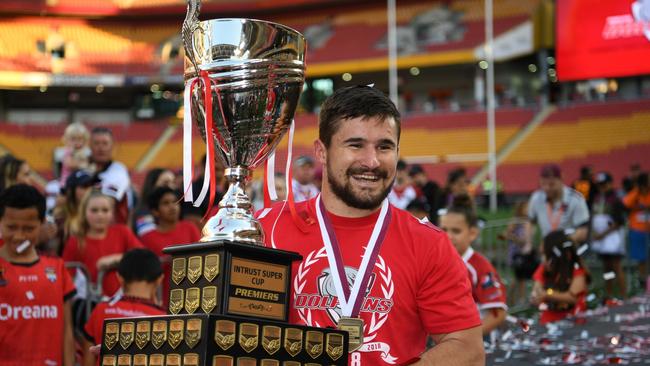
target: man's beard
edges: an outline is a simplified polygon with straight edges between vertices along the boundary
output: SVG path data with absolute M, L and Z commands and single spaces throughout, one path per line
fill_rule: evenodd
M 375 174 L 380 180 L 386 179 L 387 175 L 386 171 L 379 169 L 367 170 L 369 169 L 355 168 L 350 167 L 346 170 L 345 177 L 347 177 L 347 181 L 345 184 L 336 180 L 334 175 L 329 166 L 327 168 L 327 181 L 333 193 L 342 201 L 347 205 L 356 209 L 369 210 L 378 208 L 391 191 L 394 180 L 382 191 L 373 196 L 364 195 L 364 198 L 354 192 L 350 180 L 352 175 L 357 175 L 367 173 Z

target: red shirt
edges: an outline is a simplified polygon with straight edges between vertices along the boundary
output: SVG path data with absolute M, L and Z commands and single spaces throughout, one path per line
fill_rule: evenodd
M 90 282 L 96 283 L 98 274 L 97 262 L 100 258 L 108 255 L 125 253 L 128 250 L 142 247 L 142 245 L 128 227 L 120 224 L 109 226 L 106 236 L 102 239 L 85 238 L 84 248 L 80 248 L 77 237 L 72 236 L 68 239 L 63 252 L 63 259 L 67 262 L 81 262 L 86 266 L 90 276 Z M 102 285 L 102 293 L 108 295 L 112 295 L 120 288 L 116 273 L 116 271 L 111 271 L 105 275 Z
M 87 340 L 93 344 L 100 344 L 102 339 L 103 323 L 105 319 L 114 318 L 153 316 L 166 315 L 166 312 L 160 307 L 146 300 L 127 296 L 120 297 L 109 300 L 111 301 L 99 303 L 92 312 L 87 322 L 84 327 L 84 334 Z
M 168 232 L 161 232 L 157 229 L 148 232 L 141 237 L 142 242 L 144 246 L 151 250 L 159 256 L 164 257 L 162 250 L 166 247 L 171 245 L 188 244 L 196 242 L 200 239 L 200 233 L 197 227 L 192 223 L 188 221 L 179 221 L 173 230 Z M 169 260 L 163 260 L 164 279 L 163 280 L 163 294 L 162 298 L 165 307 L 167 304 L 170 285 L 169 281 L 171 272 L 171 266 Z
M 400 364 L 419 356 L 425 349 L 428 334 L 443 334 L 479 326 L 481 322 L 473 300 L 465 266 L 445 233 L 429 223 L 421 222 L 405 211 L 390 206 L 392 218 L 372 272 L 361 308 L 360 317 L 365 321 L 364 344 L 360 350 L 350 355 L 350 362 L 355 365 Z M 287 207 L 280 213 L 281 204 L 276 204 L 271 211 L 261 211 L 259 217 L 266 233 L 266 246 L 297 252 L 303 256 L 303 261 L 294 262 L 292 283 L 293 303 L 290 312 L 290 322 L 319 327 L 335 327 L 340 316 L 340 308 L 335 290 L 332 284 L 328 260 L 317 223 L 309 225 L 305 234 L 295 225 Z M 341 254 L 348 277 L 354 279 L 379 212 L 366 217 L 350 218 L 338 217 L 328 213 L 341 249 Z M 315 199 L 296 204 L 297 210 L 316 222 Z
M 75 294 L 75 287 L 60 258 L 42 256 L 32 264 L 15 264 L 0 258 L 0 364 L 8 366 L 39 365 L 61 365 L 63 361 L 64 319 L 64 303 Z
M 501 308 L 507 311 L 505 288 L 497 272 L 487 258 L 475 251 L 470 247 L 463 255 L 462 257 L 468 270 L 469 277 L 472 285 L 472 295 L 481 313 L 489 309 Z
M 541 312 L 540 323 L 544 324 L 557 321 L 586 310 L 586 294 L 584 291 L 577 295 L 577 300 L 575 305 L 572 309 L 564 311 L 545 310 Z M 543 285 L 545 284 L 546 280 L 544 276 L 544 264 L 540 264 L 533 275 L 533 280 Z M 573 277 L 584 276 L 586 275 L 586 271 L 582 268 L 578 268 L 573 270 Z

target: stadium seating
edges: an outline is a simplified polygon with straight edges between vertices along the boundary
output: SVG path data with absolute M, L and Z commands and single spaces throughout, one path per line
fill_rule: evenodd
M 53 33 L 65 44 L 65 57 L 63 71 L 72 74 L 118 73 L 129 75 L 150 75 L 160 72 L 161 64 L 160 50 L 163 44 L 179 32 L 180 23 L 167 22 L 163 25 L 157 20 L 147 20 L 135 25 L 130 21 L 115 19 L 102 19 L 98 20 L 49 16 L 25 16 L 0 19 L 0 64 L 17 71 L 52 71 L 46 46 Z M 326 21 L 331 23 L 332 36 L 320 47 L 310 47 L 309 60 L 310 64 L 324 64 L 332 62 L 383 58 L 387 50 L 380 46 L 386 34 L 386 12 L 383 5 L 369 8 L 361 8 L 331 13 L 311 13 L 307 16 L 283 15 L 268 18 L 304 31 L 309 25 L 320 24 Z M 458 26 L 464 29 L 461 39 L 441 43 L 420 45 L 416 53 L 434 53 L 440 51 L 470 51 L 483 42 L 483 11 L 482 1 L 476 0 L 454 1 L 450 10 L 459 12 L 461 17 Z M 495 5 L 495 36 L 530 18 L 538 1 L 496 0 Z M 418 15 L 441 6 L 437 0 L 410 4 L 398 7 L 397 21 L 402 26 L 407 25 Z M 182 5 L 185 1 L 173 0 L 156 0 L 126 1 L 114 0 L 112 5 L 120 9 L 131 8 L 164 7 L 170 5 Z M 95 1 L 59 0 L 56 6 L 85 9 L 106 6 L 107 2 Z M 179 57 L 171 68 L 173 72 L 180 72 L 182 61 Z M 350 34 L 355 34 L 354 42 L 350 42 Z
M 650 130 L 647 125 L 650 118 L 650 103 L 647 99 L 641 101 L 596 103 L 560 108 L 522 142 L 499 167 L 499 180 L 504 182 L 506 190 L 529 191 L 536 188 L 539 169 L 542 164 L 553 162 L 561 164 L 567 183 L 577 178 L 580 166 L 587 164 L 593 166 L 595 171 L 607 170 L 616 177 L 626 176 L 630 164 L 643 162 L 643 158 L 650 156 Z

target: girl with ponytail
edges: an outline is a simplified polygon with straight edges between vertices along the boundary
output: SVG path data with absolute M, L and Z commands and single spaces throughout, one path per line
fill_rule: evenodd
M 589 274 L 581 259 L 578 255 L 574 244 L 564 230 L 550 232 L 543 240 L 543 261 L 533 275 L 534 283 L 531 298 L 534 305 L 540 305 L 542 311 L 540 319 L 541 324 L 557 321 L 586 309 L 585 297 L 589 280 Z

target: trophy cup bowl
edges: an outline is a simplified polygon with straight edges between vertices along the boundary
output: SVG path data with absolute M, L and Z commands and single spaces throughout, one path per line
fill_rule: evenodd
M 202 242 L 225 240 L 263 245 L 264 235 L 261 225 L 253 216 L 251 201 L 244 191 L 253 169 L 260 165 L 276 147 L 292 122 L 304 81 L 306 40 L 300 33 L 283 25 L 265 21 L 246 19 L 216 19 L 198 22 L 191 35 L 192 42 L 190 56 L 186 51 L 184 77 L 188 80 L 206 71 L 211 82 L 212 113 L 213 125 L 212 131 L 205 131 L 205 112 L 203 88 L 196 88 L 191 95 L 192 119 L 196 121 L 202 138 L 213 138 L 215 154 L 225 165 L 225 176 L 229 184 L 227 191 L 219 204 L 218 213 L 208 219 L 202 230 Z

